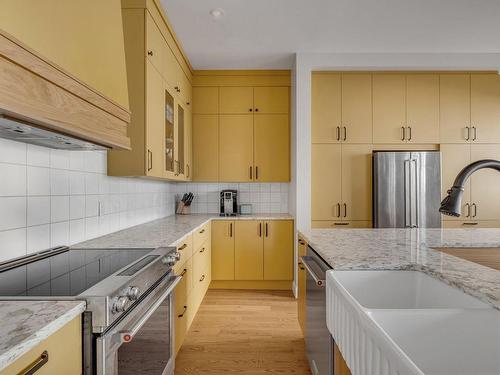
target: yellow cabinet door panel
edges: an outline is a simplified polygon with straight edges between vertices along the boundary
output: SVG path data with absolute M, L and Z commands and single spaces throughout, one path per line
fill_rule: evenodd
M 289 114 L 289 87 L 254 87 L 254 110 L 256 113 L 275 114 Z
M 165 123 L 165 116 L 164 112 L 165 104 L 165 96 L 164 85 L 162 77 L 149 60 L 147 64 L 146 75 L 146 141 L 147 145 L 146 154 L 146 162 L 145 169 L 148 176 L 157 177 L 164 177 L 164 168 L 165 158 L 164 147 L 165 133 L 164 129 Z
M 254 115 L 254 159 L 255 171 L 254 180 L 260 182 L 286 182 L 290 180 L 290 154 L 289 119 L 288 115 L 259 115 Z
M 254 164 L 253 153 L 254 138 L 253 135 L 253 115 L 221 115 L 219 118 L 219 181 L 232 182 L 243 182 L 252 181 L 252 168 Z
M 216 115 L 193 115 L 192 155 L 193 159 L 193 181 L 217 182 L 219 177 L 219 117 Z
M 341 145 L 329 144 L 312 144 L 312 163 L 311 167 L 312 173 L 312 220 L 340 220 L 341 198 Z
M 165 41 L 159 29 L 150 14 L 146 10 L 146 55 L 147 59 L 151 62 L 160 73 L 163 77 L 165 74 L 165 67 L 167 55 L 167 46 Z
M 467 144 L 442 144 L 440 148 L 442 157 L 442 191 L 441 196 L 444 198 L 448 189 L 450 189 L 453 185 L 455 178 L 464 167 L 470 163 L 471 157 L 471 146 Z M 470 210 L 469 207 L 471 200 L 470 179 L 466 184 L 463 195 L 461 208 L 462 214 L 461 218 L 456 218 L 449 216 L 442 218 L 447 221 L 454 221 L 468 219 L 467 214 Z
M 336 74 L 312 73 L 311 102 L 311 134 L 313 143 L 336 143 L 340 142 L 340 130 L 342 125 L 341 110 L 341 74 Z
M 212 232 L 212 280 L 234 280 L 235 275 L 234 270 L 235 251 L 234 230 L 234 221 L 213 221 L 211 230 Z
M 293 245 L 294 235 L 293 221 L 275 220 L 264 222 L 264 280 L 293 280 L 293 269 L 294 249 Z
M 490 169 L 485 169 L 475 172 L 471 177 L 471 204 L 473 204 L 471 218 L 473 220 L 496 220 L 500 219 L 500 199 L 498 199 L 498 186 L 500 186 L 500 172 Z M 483 144 L 479 145 L 473 144 L 471 147 L 471 163 L 483 159 L 491 159 L 500 160 L 500 145 L 496 144 Z
M 476 127 L 476 135 L 474 143 L 500 143 L 500 75 L 493 73 L 489 74 L 471 74 L 471 126 Z
M 342 148 L 342 220 L 371 220 L 372 216 L 371 212 L 372 200 L 372 145 L 364 144 L 351 145 L 343 143 Z
M 180 288 L 182 281 L 175 289 L 174 295 L 175 307 L 174 315 L 175 333 L 174 343 L 175 353 L 177 353 L 182 345 L 188 328 L 188 314 L 187 312 L 189 308 L 187 298 L 188 294 L 185 288 Z
M 247 220 L 235 221 L 235 280 L 262 280 L 264 272 L 263 255 L 263 224 L 261 221 Z
M 193 87 L 193 114 L 218 114 L 219 102 L 219 87 Z
M 312 228 L 324 229 L 327 228 L 339 229 L 366 228 L 372 228 L 372 221 L 312 221 Z
M 165 53 L 164 72 L 164 77 L 166 82 L 170 89 L 174 89 L 174 87 L 178 86 L 179 73 L 180 67 L 176 58 L 174 54 L 168 45 L 166 45 Z
M 254 104 L 253 103 L 253 87 L 219 87 L 219 114 L 240 114 L 253 113 Z
M 401 143 L 406 142 L 403 138 L 403 132 L 402 128 L 406 126 L 406 79 L 405 75 L 399 74 L 373 74 L 373 143 Z
M 341 99 L 342 105 L 342 125 L 343 127 L 341 136 L 344 143 L 372 143 L 372 85 L 372 74 L 355 74 L 348 73 L 342 75 L 342 95 Z
M 0 375 L 6 375 L 25 374 L 24 370 L 34 362 L 39 359 L 41 354 L 47 350 L 49 360 L 38 370 L 36 371 L 36 375 L 53 375 L 57 374 L 72 375 L 78 375 L 82 374 L 82 325 L 80 316 L 77 316 L 53 334 L 18 359 L 13 363 L 7 366 L 4 370 L 0 371 Z
M 185 159 L 184 157 L 185 167 L 184 169 L 185 173 L 185 180 L 189 181 L 192 180 L 193 172 L 193 148 L 192 141 L 193 137 L 192 134 L 193 130 L 192 123 L 192 113 L 189 109 L 185 111 L 185 141 L 184 139 L 185 145 Z
M 440 77 L 440 143 L 464 143 L 471 138 L 470 130 L 467 129 L 470 125 L 470 74 L 442 74 Z
M 409 74 L 407 77 L 407 125 L 408 129 L 407 140 L 416 143 L 439 143 L 439 74 Z

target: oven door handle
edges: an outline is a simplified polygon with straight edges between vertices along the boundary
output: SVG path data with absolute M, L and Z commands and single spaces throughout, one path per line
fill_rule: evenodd
M 132 341 L 135 336 L 163 302 L 172 292 L 175 288 L 182 278 L 181 276 L 175 276 L 170 278 L 172 280 L 170 284 L 165 291 L 156 301 L 133 327 L 127 331 L 123 331 L 119 332 L 120 343 L 128 343 Z
M 309 257 L 307 256 L 301 256 L 300 258 L 302 262 L 303 265 L 309 273 L 313 279 L 317 287 L 324 288 L 326 283 L 324 279 L 322 279 L 317 275 L 316 274 L 308 262 Z

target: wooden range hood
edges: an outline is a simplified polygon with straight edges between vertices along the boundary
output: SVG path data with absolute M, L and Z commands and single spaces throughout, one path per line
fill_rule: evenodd
M 4 31 L 0 29 L 0 115 L 26 123 L 32 126 L 113 149 L 130 149 L 130 140 L 127 136 L 127 127 L 130 122 L 130 112 L 125 108 L 104 96 L 63 69 L 47 60 L 25 45 Z

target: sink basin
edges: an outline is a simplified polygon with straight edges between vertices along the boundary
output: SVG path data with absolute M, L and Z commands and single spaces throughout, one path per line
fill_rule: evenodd
M 427 375 L 487 375 L 500 374 L 500 314 L 497 310 L 489 309 L 459 310 L 416 310 L 394 311 L 373 311 L 369 313 L 372 319 L 382 330 L 399 348 L 408 357 L 415 367 L 415 374 L 418 370 Z
M 424 273 L 416 271 L 384 271 L 355 270 L 351 271 L 329 271 L 331 278 L 329 279 L 349 296 L 366 309 L 425 309 L 448 308 L 483 308 L 489 306 L 479 300 Z

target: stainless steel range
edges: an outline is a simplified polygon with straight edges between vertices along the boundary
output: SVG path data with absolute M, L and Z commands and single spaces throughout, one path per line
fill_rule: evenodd
M 173 290 L 182 277 L 173 275 L 173 266 L 180 257 L 175 248 L 139 249 L 71 249 L 67 247 L 59 247 L 0 264 L 0 300 L 85 300 L 87 305 L 83 320 L 84 374 L 110 375 L 139 374 L 173 374 L 174 361 L 173 354 Z

